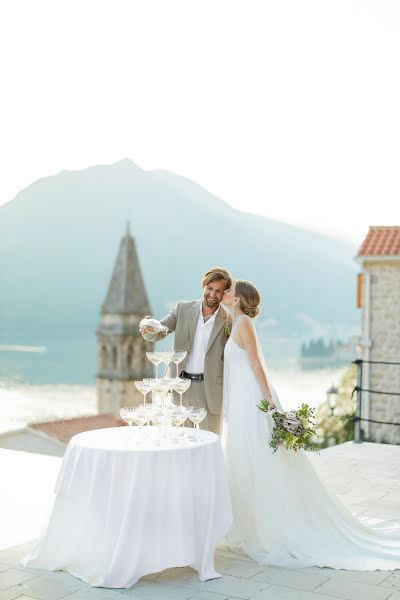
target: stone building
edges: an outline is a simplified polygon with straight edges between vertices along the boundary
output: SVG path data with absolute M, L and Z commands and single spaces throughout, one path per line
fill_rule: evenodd
M 371 226 L 366 237 L 359 250 L 356 259 L 362 268 L 358 278 L 358 307 L 362 308 L 361 327 L 361 358 L 365 361 L 389 362 L 400 363 L 400 226 Z M 362 418 L 399 423 L 400 419 L 400 365 L 363 363 L 362 374 L 362 387 L 374 391 L 362 393 Z M 400 427 L 361 421 L 364 432 L 364 439 L 373 441 L 400 444 Z M 386 395 L 374 393 L 376 391 L 385 392 L 398 392 L 399 395 Z
M 134 382 L 145 377 L 153 377 L 153 367 L 146 357 L 146 352 L 153 350 L 153 344 L 144 340 L 138 330 L 139 321 L 146 315 L 151 314 L 149 303 L 140 268 L 134 240 L 131 236 L 128 223 L 126 234 L 122 239 L 105 301 L 101 309 L 101 320 L 96 332 L 97 336 L 97 396 L 99 413 L 118 413 L 120 407 L 137 405 L 144 398 L 136 389 Z

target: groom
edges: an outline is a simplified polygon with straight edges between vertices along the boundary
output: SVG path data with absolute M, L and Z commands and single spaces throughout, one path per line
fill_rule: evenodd
M 187 356 L 180 365 L 181 370 L 180 377 L 191 379 L 192 383 L 185 395 L 186 404 L 196 407 L 201 407 L 207 409 L 207 416 L 200 426 L 204 428 L 219 434 L 222 402 L 223 370 L 223 357 L 225 345 L 228 338 L 224 329 L 231 326 L 230 314 L 220 304 L 225 290 L 231 286 L 231 277 L 227 270 L 217 267 L 206 272 L 202 279 L 202 299 L 195 301 L 184 301 L 178 302 L 168 315 L 161 320 L 162 325 L 168 327 L 168 332 L 153 333 L 150 327 L 141 331 L 144 339 L 153 342 L 161 339 L 171 332 L 175 330 L 174 351 L 187 351 Z

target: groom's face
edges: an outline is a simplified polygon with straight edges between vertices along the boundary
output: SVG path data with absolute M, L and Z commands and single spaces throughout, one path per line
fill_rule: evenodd
M 225 291 L 226 283 L 224 280 L 219 280 L 208 283 L 203 289 L 203 301 L 206 306 L 210 308 L 217 308 L 221 301 Z

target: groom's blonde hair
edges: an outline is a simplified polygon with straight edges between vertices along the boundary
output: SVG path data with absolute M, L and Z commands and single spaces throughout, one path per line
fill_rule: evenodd
M 228 289 L 231 285 L 232 282 L 230 273 L 226 269 L 218 267 L 216 267 L 209 270 L 203 275 L 201 283 L 203 288 L 212 282 L 217 281 L 223 280 L 226 282 L 225 289 Z

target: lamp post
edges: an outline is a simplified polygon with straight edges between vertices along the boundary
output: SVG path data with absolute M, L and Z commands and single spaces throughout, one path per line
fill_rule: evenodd
M 330 388 L 327 390 L 326 395 L 327 393 L 327 398 L 331 411 L 331 416 L 333 416 L 336 405 L 337 396 L 338 392 L 338 389 L 332 384 Z

